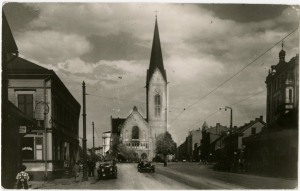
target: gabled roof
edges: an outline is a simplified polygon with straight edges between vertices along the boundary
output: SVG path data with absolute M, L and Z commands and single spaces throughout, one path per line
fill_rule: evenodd
M 50 73 L 48 69 L 40 66 L 36 64 L 24 59 L 20 57 L 16 57 L 8 66 L 8 71 L 9 73 L 12 69 L 13 70 L 17 72 L 18 70 L 22 70 L 22 72 L 26 71 L 26 70 L 30 71 L 32 70 L 45 73 Z
M 241 133 L 243 132 L 254 125 L 259 122 L 263 124 L 264 125 L 266 125 L 266 123 L 262 120 L 260 118 L 256 118 L 256 120 L 251 121 L 248 123 L 238 128 L 235 132 L 237 133 Z
M 153 39 L 151 55 L 150 59 L 150 63 L 149 68 L 147 72 L 147 85 L 156 69 L 157 68 L 161 73 L 165 81 L 167 81 L 166 74 L 163 63 L 163 59 L 161 47 L 159 35 L 158 25 L 157 23 L 157 19 L 156 17 L 155 26 Z
M 143 117 L 138 111 L 137 107 L 135 105 L 133 109 L 133 110 L 127 118 L 112 118 L 111 116 L 112 132 L 112 133 L 116 133 L 119 134 L 119 126 L 124 124 L 129 117 L 134 113 L 137 113 L 144 121 L 145 119 L 145 123 L 147 123 L 147 119 L 143 118 Z

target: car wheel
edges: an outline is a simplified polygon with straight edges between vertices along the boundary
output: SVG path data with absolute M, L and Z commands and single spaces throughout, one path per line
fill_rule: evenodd
M 117 172 L 114 177 L 114 179 L 117 179 Z
M 152 171 L 154 174 L 155 170 L 155 169 L 153 169 Z

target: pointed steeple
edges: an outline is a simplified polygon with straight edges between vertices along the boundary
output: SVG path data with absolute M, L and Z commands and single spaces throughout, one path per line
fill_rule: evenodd
M 202 126 L 202 132 L 203 132 L 209 128 L 205 120 Z
M 165 81 L 167 81 L 166 77 L 166 73 L 164 68 L 163 61 L 161 46 L 160 42 L 158 26 L 157 21 L 157 17 L 156 17 L 154 33 L 152 47 L 150 62 L 150 63 L 147 76 L 147 83 L 150 81 L 151 77 L 156 69 L 157 68 L 159 69 Z

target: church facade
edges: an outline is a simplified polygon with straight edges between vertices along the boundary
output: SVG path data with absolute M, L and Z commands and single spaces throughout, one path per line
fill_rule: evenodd
M 167 130 L 168 105 L 167 76 L 164 67 L 161 47 L 158 28 L 157 20 L 156 18 L 151 54 L 149 68 L 147 71 L 146 84 L 146 111 L 147 115 L 146 118 L 143 117 L 136 106 L 134 106 L 132 111 L 127 118 L 115 118 L 111 117 L 111 125 L 112 137 L 111 150 L 114 145 L 122 143 L 124 145 L 128 148 L 134 149 L 140 158 L 151 160 L 155 157 L 155 140 L 158 135 L 166 132 Z

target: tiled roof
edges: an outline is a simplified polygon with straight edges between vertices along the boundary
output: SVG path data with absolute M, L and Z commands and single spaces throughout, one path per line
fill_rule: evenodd
M 158 26 L 157 21 L 157 19 L 156 18 L 155 25 L 154 34 L 152 48 L 149 68 L 147 72 L 147 83 L 149 82 L 151 77 L 155 71 L 155 70 L 157 67 L 160 71 L 165 81 L 167 81 L 166 72 L 164 68 L 163 61 L 161 46 L 160 42 Z

